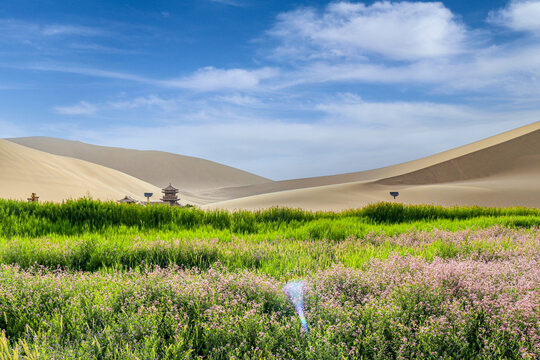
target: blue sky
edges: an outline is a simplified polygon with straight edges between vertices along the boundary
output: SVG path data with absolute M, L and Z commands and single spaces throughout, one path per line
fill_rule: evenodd
M 161 150 L 210 159 L 275 179 L 323 175 L 369 169 L 422 157 L 540 120 L 540 0 L 504 1 L 385 2 L 234 0 L 134 1 L 96 1 L 20 0 L 0 4 L 0 137 L 44 135 L 120 147 Z

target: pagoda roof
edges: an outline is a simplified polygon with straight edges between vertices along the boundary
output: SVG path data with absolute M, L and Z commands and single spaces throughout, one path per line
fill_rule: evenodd
M 173 187 L 170 183 L 168 187 L 167 185 L 167 187 L 162 189 L 162 190 L 167 191 L 177 191 L 178 189 Z
M 135 203 L 138 201 L 134 199 L 129 196 L 126 195 L 123 199 L 118 200 L 118 202 L 123 203 Z

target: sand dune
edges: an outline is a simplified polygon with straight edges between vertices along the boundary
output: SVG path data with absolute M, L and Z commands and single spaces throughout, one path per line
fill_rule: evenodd
M 95 199 L 108 200 L 117 200 L 127 195 L 139 200 L 144 200 L 143 193 L 148 192 L 160 193 L 160 189 L 155 186 L 133 177 L 112 169 L 77 159 L 59 156 L 32 149 L 4 140 L 0 140 L 0 198 L 21 199 L 26 200 L 32 192 L 36 192 L 42 201 L 52 201 L 59 202 L 69 198 L 73 199 L 89 195 Z
M 233 209 L 255 209 L 263 207 L 279 206 L 300 207 L 316 210 L 336 210 L 360 207 L 376 201 L 390 201 L 389 191 L 400 191 L 399 201 L 406 203 L 430 203 L 444 205 L 519 206 L 540 207 L 540 121 L 527 126 L 448 151 L 418 160 L 389 167 L 363 172 L 326 177 L 296 180 L 243 188 L 220 190 L 238 195 L 247 190 L 252 191 L 262 187 L 271 188 L 272 192 L 261 193 L 257 195 L 209 204 L 207 207 Z M 331 181 L 342 182 L 329 185 Z M 297 188 L 287 188 L 293 185 Z
M 181 197 L 191 203 L 202 204 L 209 208 L 240 209 L 256 209 L 275 206 L 300 207 L 315 210 L 336 210 L 360 207 L 374 202 L 392 200 L 388 191 L 400 191 L 399 202 L 421 204 L 540 207 L 540 121 L 520 128 L 464 146 L 417 160 L 378 169 L 338 175 L 280 181 L 273 181 L 233 168 L 205 160 L 156 151 L 144 151 L 105 147 L 58 139 L 38 137 L 12 139 L 0 142 L 0 164 L 2 169 L 0 197 L 25 198 L 32 192 L 38 192 L 42 199 L 58 201 L 70 197 L 78 197 L 88 194 L 101 199 L 117 199 L 127 194 L 140 199 L 143 191 L 160 192 L 154 185 L 162 187 L 170 181 L 181 189 Z M 58 156 L 19 145 L 14 142 L 69 157 Z
M 517 175 L 522 171 L 527 171 L 540 164 L 540 129 L 506 141 L 469 153 L 414 171 L 380 180 L 378 184 L 391 185 L 401 184 L 418 185 L 444 183 L 492 177 L 496 175 L 508 173 Z
M 498 135 L 440 153 L 416 160 L 381 168 L 371 170 L 327 176 L 269 182 L 247 186 L 231 187 L 197 193 L 201 203 L 209 203 L 268 193 L 347 183 L 372 180 L 387 179 L 425 169 L 470 154 L 525 136 L 540 129 L 540 121 Z M 456 176 L 451 179 L 444 177 L 454 175 L 445 173 L 440 176 L 439 182 L 469 179 L 475 178 L 482 174 L 480 169 L 486 167 L 485 174 L 489 174 L 490 168 L 485 166 L 484 161 L 480 161 L 476 165 L 476 157 L 470 161 L 470 166 L 463 169 L 463 171 L 472 171 L 471 175 Z M 509 163 L 509 159 L 519 154 L 521 150 L 520 146 L 508 147 L 509 153 L 507 157 L 503 154 L 507 149 L 500 151 L 492 158 L 492 162 L 502 156 L 505 160 L 501 162 L 501 172 Z M 532 145 L 526 145 L 526 141 L 522 143 L 529 147 L 526 151 L 533 153 L 536 148 Z M 432 178 L 435 180 L 436 175 L 434 171 Z M 483 154 L 490 156 L 489 151 Z M 450 167 L 443 168 L 451 171 Z M 535 140 L 529 137 L 530 142 Z
M 7 140 L 35 149 L 53 154 L 71 157 L 87 161 L 117 170 L 162 188 L 171 183 L 181 190 L 181 196 L 195 198 L 198 193 L 224 187 L 240 186 L 265 183 L 271 180 L 238 169 L 214 162 L 198 158 L 157 151 L 145 151 L 93 145 L 80 142 L 46 137 L 27 137 L 23 138 L 12 138 Z
M 447 206 L 484 206 L 507 207 L 513 206 L 540 207 L 540 191 L 538 183 L 540 176 L 540 170 L 525 179 L 519 176 L 500 177 L 486 181 L 474 181 L 412 186 L 392 186 L 378 185 L 373 182 L 358 182 L 325 186 L 258 195 L 205 205 L 206 208 L 219 208 L 232 210 L 241 209 L 253 210 L 277 206 L 326 211 L 333 210 L 342 210 L 362 207 L 375 202 L 383 201 L 396 201 L 408 204 L 431 204 Z M 399 191 L 399 197 L 395 200 L 389 195 L 389 191 Z

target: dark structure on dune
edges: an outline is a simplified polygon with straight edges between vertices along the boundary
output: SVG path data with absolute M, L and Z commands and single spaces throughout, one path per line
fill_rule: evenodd
M 162 201 L 172 206 L 179 206 L 178 201 L 180 200 L 177 195 L 179 190 L 175 188 L 169 183 L 170 184 L 166 188 L 162 189 L 163 195 L 164 193 L 163 198 L 159 199 Z
M 135 204 L 137 203 L 137 201 L 131 197 L 127 195 L 124 198 L 117 201 L 118 203 Z

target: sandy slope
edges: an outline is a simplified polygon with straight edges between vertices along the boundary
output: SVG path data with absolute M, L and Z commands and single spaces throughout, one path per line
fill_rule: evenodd
M 84 160 L 120 171 L 162 188 L 171 183 L 176 187 L 180 189 L 183 196 L 195 195 L 196 193 L 224 187 L 240 186 L 265 183 L 271 180 L 237 169 L 214 162 L 198 158 L 157 151 L 145 151 L 93 145 L 80 142 L 46 137 L 28 137 L 24 138 L 13 138 L 8 140 L 32 148 L 50 153 Z
M 209 203 L 268 193 L 331 185 L 355 182 L 390 178 L 420 170 L 458 158 L 523 136 L 540 129 L 540 121 L 532 124 L 453 149 L 420 159 L 391 166 L 377 169 L 336 175 L 279 181 L 236 187 L 231 187 L 197 193 L 201 203 Z M 464 175 L 462 179 L 478 177 L 479 172 L 474 169 L 476 160 L 472 159 L 471 163 L 473 167 L 465 170 L 475 170 L 471 176 Z M 507 158 L 513 156 L 521 149 L 515 145 L 513 150 Z M 441 181 L 445 181 L 446 174 L 441 176 Z M 504 167 L 508 160 L 506 160 L 500 165 Z M 486 174 L 490 173 L 488 167 Z M 459 176 L 452 179 L 458 180 Z M 484 166 L 479 163 L 480 168 Z
M 391 199 L 388 191 L 400 191 L 399 201 L 407 203 L 431 203 L 445 205 L 518 206 L 540 207 L 540 121 L 526 126 L 452 150 L 414 161 L 376 170 L 326 177 L 294 180 L 245 188 L 223 189 L 222 193 L 239 195 L 255 191 L 259 188 L 267 187 L 258 195 L 213 203 L 207 206 L 231 209 L 243 208 L 252 209 L 274 206 L 300 207 L 319 210 L 333 210 L 360 207 L 373 202 Z
M 355 173 L 274 182 L 243 171 L 205 160 L 154 151 L 142 151 L 103 147 L 65 140 L 39 137 L 10 139 L 14 142 L 0 140 L 0 197 L 25 198 L 33 191 L 38 192 L 42 200 L 59 200 L 90 194 L 96 198 L 117 199 L 127 194 L 140 199 L 143 192 L 150 191 L 159 194 L 159 189 L 137 178 L 162 186 L 171 181 L 182 190 L 181 197 L 192 203 L 207 203 L 210 208 L 240 209 L 255 209 L 274 206 L 285 206 L 319 210 L 334 210 L 360 207 L 377 201 L 390 200 L 389 191 L 400 191 L 399 201 L 407 203 L 429 203 L 446 205 L 519 206 L 540 207 L 540 121 L 502 134 L 425 158 L 388 167 Z M 13 143 L 19 143 L 72 157 L 56 156 Z M 74 158 L 82 158 L 123 171 L 137 177 L 133 177 L 115 170 Z
M 127 195 L 140 200 L 144 199 L 143 192 L 150 192 L 159 193 L 160 189 L 148 183 L 115 170 L 77 159 L 54 155 L 25 147 L 6 140 L 0 140 L 0 198 L 22 199 L 26 200 L 32 192 L 36 192 L 42 201 L 60 201 L 71 198 L 77 198 L 90 195 L 95 199 L 108 200 L 117 200 Z

